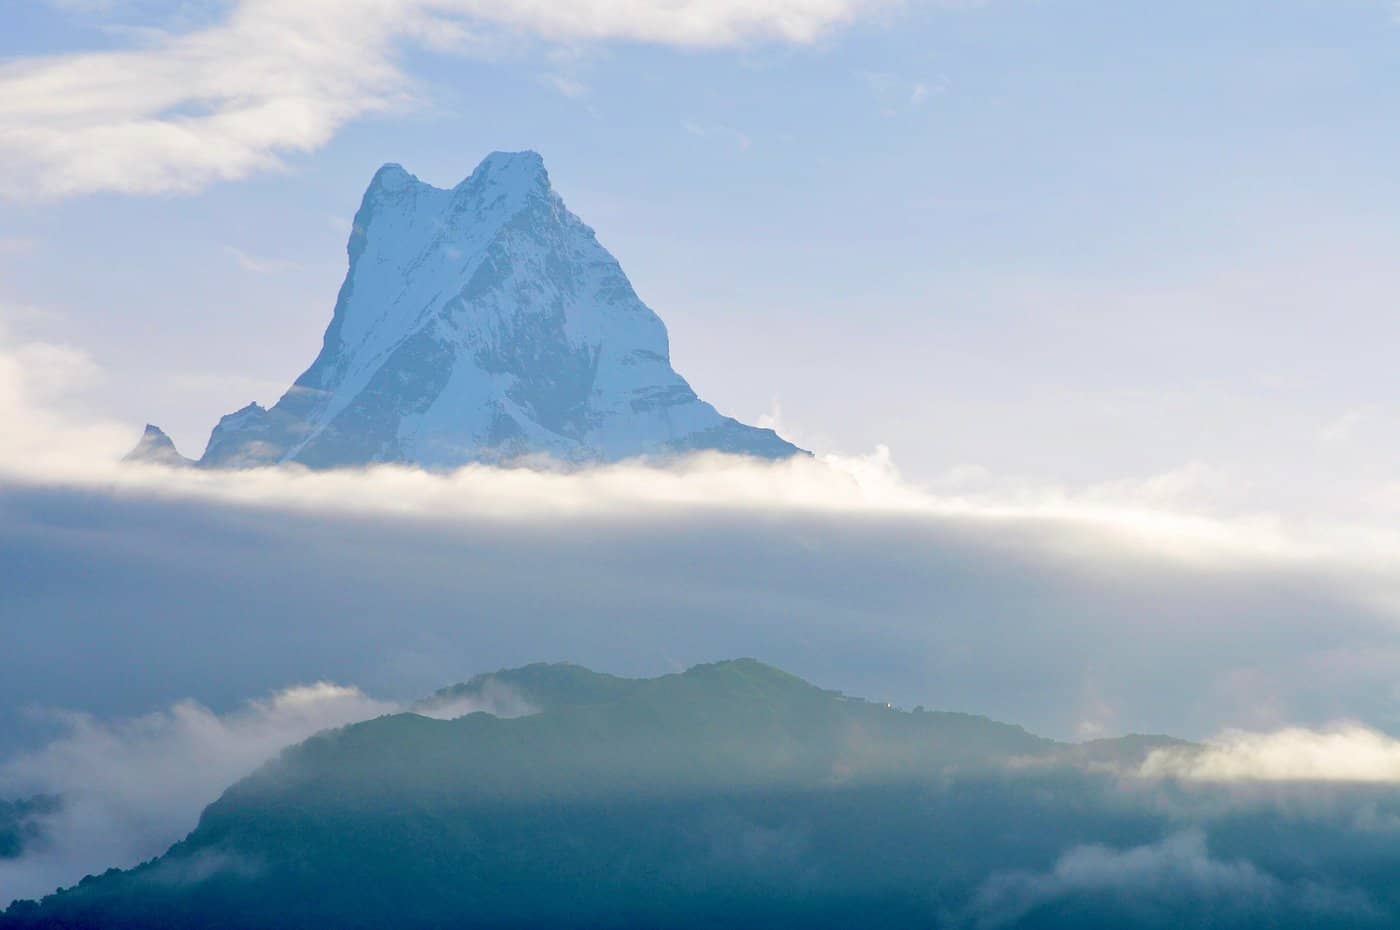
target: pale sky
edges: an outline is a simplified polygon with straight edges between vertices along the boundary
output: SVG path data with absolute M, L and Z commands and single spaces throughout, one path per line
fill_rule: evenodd
M 491 149 L 538 149 L 568 206 L 590 223 L 670 329 L 675 366 L 720 410 L 752 422 L 767 417 L 809 449 L 863 453 L 886 444 L 906 477 L 940 491 L 1021 493 L 1057 488 L 1214 512 L 1400 517 L 1400 397 L 1392 357 L 1400 338 L 1400 177 L 1397 173 L 1400 35 L 1393 4 L 1379 0 L 1198 0 L 1161 4 L 1067 0 L 905 3 L 852 0 L 693 1 L 668 8 L 610 0 L 568 4 L 431 0 L 279 3 L 263 0 L 10 0 L 0 14 L 0 314 L 9 347 L 35 342 L 69 346 L 91 361 L 66 403 L 88 415 L 165 426 L 186 454 L 198 455 L 216 418 L 253 400 L 271 403 L 314 357 L 344 270 L 348 222 L 375 167 L 392 160 L 439 186 L 457 182 Z

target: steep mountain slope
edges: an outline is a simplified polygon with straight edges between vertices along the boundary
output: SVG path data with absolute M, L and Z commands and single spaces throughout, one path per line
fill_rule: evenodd
M 772 431 L 742 425 L 700 400 L 670 364 L 667 334 L 661 320 L 638 298 L 615 259 L 554 192 L 539 154 L 493 153 L 463 182 L 449 191 L 432 187 L 393 164 L 378 170 L 363 198 L 348 246 L 349 268 L 318 357 L 271 409 L 252 404 L 219 420 L 199 464 L 206 467 L 244 467 L 291 462 L 318 468 L 401 461 L 434 468 L 543 455 L 566 462 L 606 461 L 707 449 L 778 459 L 801 452 Z

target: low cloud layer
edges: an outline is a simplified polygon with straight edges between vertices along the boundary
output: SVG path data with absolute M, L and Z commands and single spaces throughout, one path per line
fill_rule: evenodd
M 694 0 L 667 2 L 612 0 L 560 3 L 537 0 L 308 0 L 238 0 L 214 23 L 176 34 L 143 29 L 145 41 L 136 48 L 21 59 L 0 66 L 0 196 L 52 197 L 101 191 L 140 193 L 196 190 L 216 181 L 236 179 L 280 166 L 283 156 L 320 149 L 348 122 L 364 115 L 413 106 L 418 96 L 413 80 L 398 67 L 398 52 L 405 47 L 470 47 L 499 30 L 568 43 L 619 40 L 682 46 L 722 46 L 751 41 L 805 43 L 886 3 L 881 0 Z
M 399 469 L 328 475 L 270 472 L 229 475 L 108 469 L 78 483 L 0 485 L 0 568 L 11 581 L 0 594 L 7 644 L 0 663 L 0 747 L 24 728 L 16 710 L 28 702 L 108 713 L 137 713 L 189 695 L 219 708 L 294 680 L 340 679 L 395 698 L 413 698 L 478 671 L 539 660 L 567 659 L 614 672 L 651 674 L 699 661 L 752 654 L 830 686 L 886 700 L 986 713 L 1062 737 L 1147 729 L 1200 738 L 1230 726 L 1254 729 L 1355 718 L 1380 728 L 1395 726 L 1392 671 L 1399 643 L 1381 582 L 1263 545 L 1127 517 L 986 511 L 920 499 L 878 476 L 819 462 L 767 466 L 722 459 L 693 461 L 675 470 L 632 465 L 573 474 L 473 468 L 442 477 Z
M 138 714 L 190 697 L 221 711 L 295 681 L 347 680 L 380 695 L 408 701 L 481 670 L 558 658 L 621 673 L 652 674 L 695 662 L 752 654 L 832 687 L 886 700 L 986 713 L 1055 736 L 1095 736 L 1135 730 L 1202 738 L 1230 727 L 1254 731 L 1354 720 L 1383 732 L 1398 730 L 1392 673 L 1400 654 L 1400 548 L 1384 534 L 1299 533 L 1275 522 L 1209 519 L 1122 502 L 1053 497 L 1000 500 L 933 495 L 903 481 L 886 453 L 765 463 L 720 456 L 573 470 L 471 467 L 440 475 L 398 467 L 326 473 L 279 469 L 226 473 L 117 465 L 138 432 L 92 422 L 57 393 L 92 365 L 71 347 L 0 344 L 0 414 L 19 427 L 0 434 L 0 613 L 8 647 L 0 653 L 0 751 L 32 740 L 38 727 L 20 712 L 28 704 L 110 715 Z

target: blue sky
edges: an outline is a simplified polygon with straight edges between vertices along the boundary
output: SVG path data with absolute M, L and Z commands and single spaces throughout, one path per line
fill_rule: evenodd
M 334 4 L 307 3 L 273 24 L 322 53 L 310 81 L 269 42 L 239 47 L 234 25 L 276 6 L 262 1 L 59 0 L 8 5 L 0 16 L 0 174 L 0 314 L 12 343 L 34 339 L 84 352 L 97 373 L 67 403 L 125 423 L 159 422 L 196 455 L 216 418 L 252 400 L 271 402 L 314 356 L 342 274 L 348 221 L 374 168 L 392 160 L 439 186 L 456 182 L 490 149 L 538 149 L 568 205 L 594 227 L 671 330 L 676 366 L 721 410 L 751 421 L 773 415 L 784 432 L 820 451 L 864 452 L 885 443 L 909 478 L 945 488 L 1128 489 L 1194 507 L 1255 510 L 1392 506 L 1389 474 L 1400 418 L 1389 348 L 1400 338 L 1395 107 L 1400 30 L 1391 4 L 1377 0 L 1115 4 L 1077 0 L 882 3 L 851 0 L 665 4 L 363 0 L 359 17 Z M 217 136 L 150 154 L 130 135 L 64 135 L 83 151 L 58 155 L 26 132 L 119 125 L 135 107 L 156 122 L 230 108 L 283 79 L 314 85 L 306 114 L 246 116 L 247 162 L 201 174 Z M 191 38 L 227 42 L 204 62 L 170 51 Z M 89 51 L 123 55 L 106 80 Z M 202 89 L 151 105 L 184 84 Z

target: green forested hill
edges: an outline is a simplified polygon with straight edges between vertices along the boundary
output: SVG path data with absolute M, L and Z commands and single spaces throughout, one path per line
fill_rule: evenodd
M 1052 874 L 1064 850 L 1092 843 L 1108 848 L 1149 847 L 1182 826 L 1183 807 L 1124 788 L 1102 761 L 1125 762 L 1158 744 L 1152 737 L 1075 749 L 981 717 L 896 709 L 826 691 L 753 660 L 737 660 L 643 681 L 615 678 L 572 666 L 532 666 L 477 679 L 435 695 L 425 706 L 510 688 L 539 712 L 508 719 L 475 712 L 449 721 L 407 712 L 317 735 L 237 784 L 205 811 L 195 831 L 165 855 L 132 871 L 108 873 L 38 903 L 17 904 L 0 921 L 0 928 L 72 927 L 111 928 L 763 927 L 1100 926 L 1172 926 L 1218 909 L 1218 902 L 1193 896 L 1189 887 L 1162 914 L 1123 918 L 1131 897 L 1073 894 L 1010 909 L 985 902 L 1000 876 Z M 1327 926 L 1331 915 L 1307 908 L 1282 923 L 1222 923 L 1218 926 Z M 1263 828 L 1237 819 L 1231 841 L 1248 847 Z

